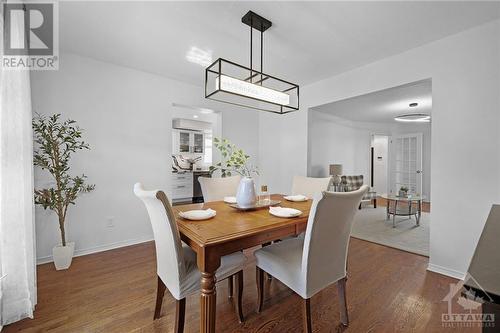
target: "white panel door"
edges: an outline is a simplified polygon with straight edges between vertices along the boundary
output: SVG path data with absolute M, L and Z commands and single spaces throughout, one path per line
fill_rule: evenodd
M 415 133 L 413 134 L 406 134 L 394 136 L 392 139 L 391 150 L 392 159 L 391 192 L 396 194 L 403 185 L 409 189 L 409 193 L 416 194 L 422 194 L 422 147 L 423 137 L 422 133 Z

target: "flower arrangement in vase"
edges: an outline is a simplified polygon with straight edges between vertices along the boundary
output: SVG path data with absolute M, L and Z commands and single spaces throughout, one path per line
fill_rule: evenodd
M 249 163 L 250 156 L 246 154 L 243 150 L 239 148 L 228 140 L 224 138 L 214 138 L 213 145 L 221 152 L 221 161 L 210 167 L 209 170 L 212 175 L 216 170 L 220 170 L 222 178 L 238 174 L 242 176 L 238 188 L 236 195 L 236 200 L 238 205 L 243 208 L 255 206 L 257 199 L 254 180 L 251 175 L 258 175 L 258 168 Z

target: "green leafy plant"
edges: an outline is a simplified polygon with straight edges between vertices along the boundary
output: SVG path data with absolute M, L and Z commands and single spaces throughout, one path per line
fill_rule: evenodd
M 69 175 L 71 154 L 79 150 L 86 149 L 90 149 L 89 145 L 82 140 L 82 131 L 76 124 L 75 120 L 70 120 L 60 121 L 61 114 L 55 114 L 49 117 L 37 114 L 33 119 L 32 123 L 34 134 L 34 141 L 36 145 L 34 152 L 34 165 L 39 167 L 43 170 L 47 170 L 55 180 L 55 186 L 49 188 L 35 189 L 34 196 L 35 203 L 40 205 L 45 209 L 49 208 L 57 214 L 61 235 L 62 245 L 66 247 L 65 226 L 65 220 L 68 208 L 70 204 L 75 204 L 75 201 L 80 193 L 89 192 L 95 189 L 95 185 L 89 185 L 85 183 L 87 177 L 84 175 L 73 177 Z
M 222 160 L 209 168 L 210 173 L 213 174 L 217 170 L 221 170 L 221 177 L 231 176 L 234 172 L 244 177 L 251 177 L 253 173 L 258 175 L 258 169 L 254 166 L 248 163 L 250 156 L 246 154 L 242 149 L 237 148 L 235 144 L 224 138 L 214 138 L 213 143 L 215 148 L 219 150 L 222 156 Z
M 409 191 L 408 187 L 404 186 L 401 186 L 400 191 L 404 192 L 408 192 Z

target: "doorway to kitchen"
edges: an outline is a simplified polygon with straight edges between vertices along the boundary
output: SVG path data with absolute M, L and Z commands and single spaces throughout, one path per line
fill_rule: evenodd
M 218 157 L 214 156 L 213 145 L 213 137 L 221 137 L 222 131 L 222 114 L 214 110 L 195 106 L 173 103 L 171 111 L 172 117 L 172 123 L 171 134 L 172 132 L 171 164 L 170 177 L 171 181 L 169 197 L 174 205 L 179 204 L 203 202 L 203 197 L 198 177 L 210 177 L 209 167 L 214 163 L 218 161 Z

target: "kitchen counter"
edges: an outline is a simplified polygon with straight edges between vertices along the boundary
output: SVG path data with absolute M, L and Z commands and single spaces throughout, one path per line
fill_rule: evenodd
M 203 197 L 200 185 L 198 181 L 198 177 L 210 177 L 210 173 L 209 170 L 183 170 L 181 171 L 172 171 L 171 196 L 174 203 L 199 202 L 203 202 Z

